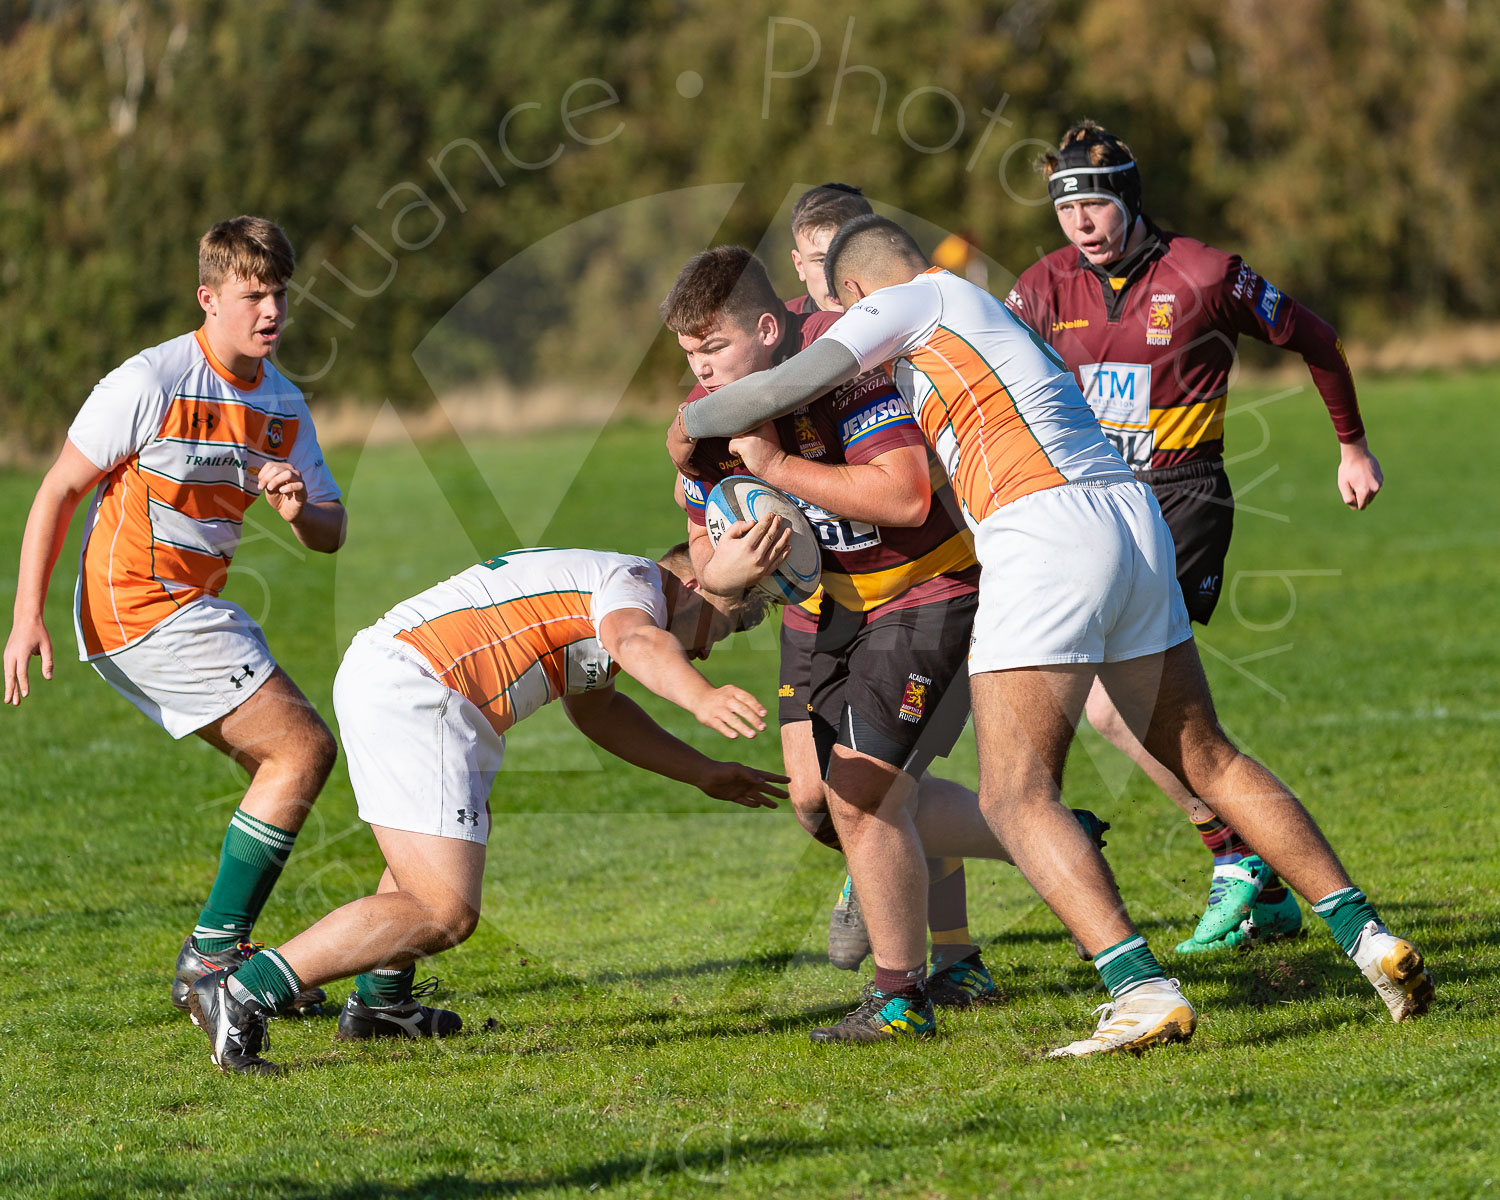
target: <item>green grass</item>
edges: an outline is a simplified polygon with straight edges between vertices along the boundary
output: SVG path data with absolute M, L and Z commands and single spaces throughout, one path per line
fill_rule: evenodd
M 217 844 L 243 785 L 234 767 L 193 739 L 173 745 L 71 657 L 69 549 L 49 609 L 62 661 L 21 710 L 0 717 L 0 1193 L 18 1196 L 813 1196 L 1471 1196 L 1500 1181 L 1496 743 L 1500 728 L 1499 542 L 1488 462 L 1499 373 L 1368 381 L 1362 402 L 1390 483 L 1370 513 L 1347 513 L 1334 494 L 1335 442 L 1311 388 L 1266 407 L 1267 444 L 1231 467 L 1242 498 L 1227 601 L 1206 636 L 1208 668 L 1226 725 L 1300 792 L 1388 921 L 1420 942 L 1439 977 L 1440 1005 L 1427 1020 L 1396 1028 L 1314 917 L 1307 941 L 1220 960 L 1171 961 L 1203 1013 L 1195 1041 L 1135 1059 L 1049 1064 L 1040 1053 L 1088 1026 L 1097 978 L 1010 867 L 970 864 L 971 919 L 1009 1003 L 947 1019 L 933 1044 L 814 1050 L 805 1029 L 848 1006 L 856 981 L 824 961 L 822 933 L 841 868 L 783 812 L 741 812 L 600 757 L 550 709 L 516 730 L 497 790 L 483 922 L 472 940 L 432 964 L 474 1033 L 433 1046 L 334 1046 L 329 1022 L 275 1023 L 273 1056 L 298 1067 L 284 1080 L 225 1078 L 210 1068 L 205 1039 L 165 1002 L 170 963 L 210 884 Z M 655 552 L 679 536 L 657 429 L 632 425 L 521 441 L 395 446 L 332 455 L 352 511 L 350 544 L 333 560 L 303 555 L 265 509 L 226 592 L 262 617 L 275 651 L 325 715 L 340 648 L 387 606 L 515 540 Z M 1109 854 L 1136 919 L 1163 955 L 1192 928 L 1205 892 L 1206 856 L 1174 809 L 1090 741 L 1070 764 L 1068 798 L 1112 820 Z M 340 767 L 314 812 L 258 932 L 274 942 L 374 884 L 380 863 Z M 763 628 L 716 654 L 709 673 L 775 695 L 775 633 Z M 0 602 L 13 591 L 17 544 L 36 476 L 0 475 Z M 556 512 L 522 499 L 587 458 Z M 651 710 L 697 746 L 716 744 L 686 716 L 652 701 Z M 1248 454 L 1262 441 L 1255 417 L 1231 416 L 1229 445 Z M 766 767 L 778 760 L 770 738 L 733 747 Z M 949 770 L 972 784 L 976 765 L 967 739 Z

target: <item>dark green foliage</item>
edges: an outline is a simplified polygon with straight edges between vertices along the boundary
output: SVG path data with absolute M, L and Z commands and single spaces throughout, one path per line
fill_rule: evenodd
M 1013 273 L 1061 241 L 1030 164 L 1037 147 L 1082 114 L 1116 125 L 1145 165 L 1148 208 L 1166 224 L 1243 251 L 1256 268 L 1357 336 L 1376 337 L 1400 323 L 1494 312 L 1500 244 L 1478 187 L 1500 164 L 1491 128 L 1500 68 L 1500 8 L 1477 3 L 1228 4 L 1213 0 L 1017 0 L 1010 4 L 838 2 L 792 12 L 761 0 L 730 6 L 605 0 L 553 3 L 285 0 L 222 6 L 203 0 L 104 0 L 0 5 L 0 429 L 48 445 L 98 377 L 133 351 L 194 325 L 194 241 L 212 221 L 247 210 L 280 219 L 302 254 L 298 280 L 317 298 L 297 301 L 283 355 L 316 400 L 349 396 L 421 407 L 432 392 L 412 353 L 449 310 L 492 271 L 556 231 L 629 200 L 696 185 L 744 183 L 725 216 L 689 241 L 660 217 L 612 226 L 607 240 L 539 247 L 529 268 L 551 282 L 518 296 L 503 317 L 512 345 L 500 353 L 484 335 L 444 351 L 474 381 L 671 389 L 681 367 L 659 344 L 639 368 L 634 319 L 661 297 L 639 264 L 674 265 L 711 237 L 757 245 L 797 186 L 840 177 L 944 230 L 964 229 Z M 775 278 L 791 294 L 796 281 L 779 255 Z M 680 91 L 685 71 L 701 77 L 701 95 Z

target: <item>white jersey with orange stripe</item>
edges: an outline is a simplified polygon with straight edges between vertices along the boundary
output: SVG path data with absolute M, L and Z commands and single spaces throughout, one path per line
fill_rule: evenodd
M 537 548 L 513 551 L 481 562 L 391 609 L 371 629 L 390 637 L 417 653 L 441 681 L 479 707 L 500 734 L 554 699 L 606 687 L 619 669 L 599 639 L 599 626 L 607 614 L 626 608 L 643 610 L 659 628 L 667 626 L 667 610 L 659 565 L 643 557 L 586 550 Z
M 1106 438 L 1074 379 L 1052 349 L 989 292 L 946 271 L 935 267 L 906 283 L 879 289 L 850 309 L 822 336 L 849 348 L 864 370 L 884 363 L 946 469 L 968 521 L 973 528 L 1003 505 L 1029 494 L 1062 484 L 1134 478 L 1123 460 Z
M 239 379 L 219 362 L 200 329 L 139 353 L 111 372 L 96 386 L 69 429 L 69 441 L 105 474 L 94 496 L 85 521 L 75 604 L 75 626 L 81 659 L 92 659 L 130 646 L 196 598 L 220 593 L 239 542 L 245 510 L 260 493 L 257 472 L 268 463 L 287 462 L 302 474 L 311 502 L 337 501 L 341 494 L 326 466 L 302 393 L 269 363 L 262 363 L 254 380 Z

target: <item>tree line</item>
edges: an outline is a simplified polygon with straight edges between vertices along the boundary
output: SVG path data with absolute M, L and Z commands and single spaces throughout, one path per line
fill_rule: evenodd
M 281 0 L 230 6 L 201 0 L 0 1 L 0 424 L 8 439 L 50 445 L 96 379 L 132 352 L 192 327 L 196 237 L 215 219 L 250 211 L 280 220 L 300 252 L 282 364 L 313 396 L 426 406 L 437 389 L 480 383 L 670 390 L 681 384 L 682 362 L 652 313 L 682 258 L 712 240 L 766 248 L 778 283 L 793 293 L 783 218 L 796 187 L 836 179 L 860 184 L 877 203 L 970 238 L 1003 269 L 993 288 L 1062 241 L 1031 160 L 1075 118 L 1092 115 L 1129 140 L 1144 171 L 1147 210 L 1162 224 L 1240 252 L 1262 273 L 1358 338 L 1496 312 L 1500 233 L 1483 215 L 1480 182 L 1500 155 L 1490 130 L 1500 96 L 1500 7 L 1466 0 L 1109 0 L 1031 0 L 712 5 L 681 0 L 581 0 L 525 5 L 506 0 Z

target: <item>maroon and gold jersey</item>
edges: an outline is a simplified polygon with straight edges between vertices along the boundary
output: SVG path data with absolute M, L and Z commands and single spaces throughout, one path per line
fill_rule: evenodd
M 794 497 L 822 542 L 822 594 L 845 609 L 868 612 L 886 606 L 901 608 L 977 591 L 979 571 L 969 534 L 954 522 L 946 479 L 935 467 L 932 502 L 925 522 L 919 527 L 881 527 L 848 519 Z M 828 465 L 862 465 L 898 447 L 926 445 L 908 406 L 885 373 L 875 369 L 837 388 L 774 422 L 783 450 Z M 679 477 L 689 521 L 702 526 L 708 494 L 725 477 L 746 472 L 742 460 L 730 451 L 728 438 L 699 440 L 692 462 L 699 478 Z M 838 319 L 839 313 L 815 311 L 808 316 L 791 313 L 778 360 L 806 347 Z M 783 617 L 795 628 L 814 628 L 816 617 L 789 604 Z M 698 385 L 688 398 L 694 401 L 707 393 Z
M 1337 335 L 1325 321 L 1252 271 L 1240 258 L 1181 235 L 1161 231 L 1148 224 L 1147 242 L 1110 269 L 1092 268 L 1071 244 L 1046 256 L 1021 274 L 1005 303 L 1056 350 L 1076 377 L 1107 435 L 1135 471 L 1153 470 L 1222 457 L 1226 395 L 1241 333 L 1301 354 L 1343 443 L 1364 437 L 1353 381 Z

